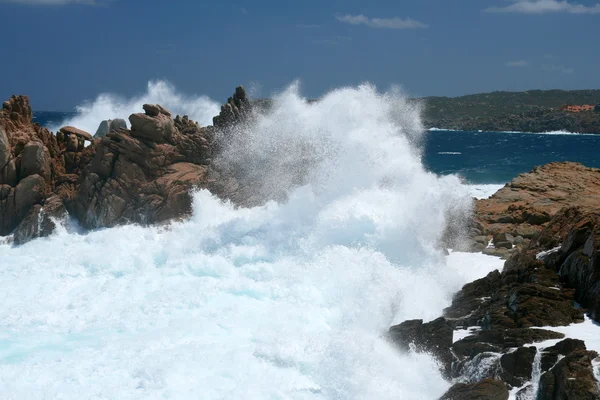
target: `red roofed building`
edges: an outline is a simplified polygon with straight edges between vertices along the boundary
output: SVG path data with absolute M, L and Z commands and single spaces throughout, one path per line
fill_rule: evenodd
M 568 111 L 569 112 L 573 112 L 577 113 L 578 112 L 589 111 L 593 111 L 595 107 L 594 105 L 564 105 L 560 107 L 560 110 Z

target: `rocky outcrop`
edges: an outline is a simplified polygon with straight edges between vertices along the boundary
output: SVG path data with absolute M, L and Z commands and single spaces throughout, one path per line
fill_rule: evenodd
M 489 199 L 477 201 L 472 230 L 473 243 L 484 245 L 491 241 L 491 250 L 510 256 L 502 269 L 464 286 L 454 297 L 451 305 L 443 311 L 444 322 L 454 328 L 477 327 L 470 335 L 450 344 L 447 348 L 426 346 L 438 340 L 437 332 L 421 328 L 428 324 L 407 321 L 390 329 L 390 335 L 397 344 L 400 332 L 401 350 L 408 351 L 403 341 L 414 343 L 410 350 L 428 352 L 441 361 L 441 370 L 460 384 L 452 388 L 446 396 L 456 396 L 455 392 L 477 395 L 478 384 L 484 379 L 500 381 L 516 393 L 516 399 L 533 398 L 537 386 L 537 400 L 574 398 L 600 399 L 592 362 L 598 356 L 594 351 L 588 351 L 581 340 L 566 339 L 555 345 L 543 345 L 544 341 L 563 339 L 565 335 L 553 331 L 548 327 L 562 326 L 584 322 L 584 312 L 598 321 L 600 317 L 600 175 L 599 170 L 572 163 L 552 163 L 519 176 Z M 450 361 L 441 355 L 452 354 Z
M 57 225 L 66 217 L 67 213 L 66 209 L 61 199 L 56 195 L 51 195 L 42 202 L 42 204 L 37 204 L 33 206 L 14 231 L 14 244 L 23 244 L 35 238 L 48 236 L 53 233 Z
M 435 356 L 443 367 L 443 371 L 446 376 L 450 376 L 450 370 L 453 357 L 450 351 L 452 345 L 453 331 L 453 326 L 447 322 L 445 318 L 439 318 L 426 324 L 421 320 L 416 320 L 406 321 L 399 325 L 389 328 L 389 337 L 402 351 L 409 351 L 412 345 L 417 351 L 430 353 Z
M 542 400 L 580 399 L 585 400 L 596 400 L 600 398 L 600 387 L 593 373 L 592 366 L 592 361 L 599 355 L 595 352 L 586 350 L 585 345 L 580 341 L 569 341 L 568 343 L 562 342 L 546 350 L 545 352 L 554 353 L 563 357 L 542 375 L 539 384 L 537 399 Z
M 47 130 L 32 122 L 32 113 L 28 98 L 24 96 L 14 96 L 8 101 L 4 102 L 0 114 L 0 235 L 10 234 L 23 220 L 35 205 L 40 205 L 52 190 L 55 177 L 62 172 L 63 166 L 59 161 L 60 146 L 55 137 Z
M 196 126 L 192 129 L 179 130 L 169 112 L 160 106 L 146 104 L 144 113 L 130 115 L 131 130 L 121 129 L 109 133 L 96 143 L 94 157 L 81 173 L 80 182 L 75 193 L 66 203 L 69 209 L 85 228 L 109 227 L 129 222 L 154 223 L 188 215 L 191 210 L 191 189 L 207 187 L 209 164 L 212 156 L 208 130 Z
M 600 170 L 586 167 L 578 163 L 566 162 L 557 162 L 534 168 L 531 172 L 519 175 L 490 198 L 476 201 L 470 239 L 463 247 L 469 250 L 497 256 L 507 259 L 519 248 L 526 247 L 530 240 L 544 228 L 558 211 L 565 207 L 580 206 L 586 209 L 600 208 Z M 487 246 L 488 241 L 492 241 L 493 246 Z
M 515 237 L 520 236 L 529 240 L 544 227 L 558 211 L 565 207 L 581 206 L 586 209 L 594 209 L 600 207 L 600 169 L 589 168 L 577 163 L 563 162 L 549 164 L 534 168 L 531 172 L 520 175 L 488 199 L 476 201 L 475 221 L 483 230 L 482 234 L 491 236 L 501 233 L 506 233 Z
M 105 120 L 101 122 L 95 134 L 94 133 L 94 138 L 100 138 L 106 136 L 110 132 L 116 130 L 123 129 L 127 129 L 127 125 L 125 120 L 118 118 L 111 120 Z
M 220 129 L 229 128 L 236 124 L 241 122 L 249 116 L 252 107 L 244 88 L 240 86 L 236 90 L 234 95 L 228 99 L 227 103 L 222 105 L 220 114 L 212 119 L 214 127 Z
M 130 116 L 131 129 L 121 120 L 104 121 L 99 129 L 99 138 L 72 126 L 64 126 L 55 135 L 33 122 L 28 97 L 16 96 L 4 103 L 0 118 L 0 235 L 14 234 L 14 242 L 19 244 L 36 237 L 45 236 L 52 232 L 58 220 L 68 213 L 74 217 L 86 228 L 108 227 L 130 222 L 149 224 L 187 216 L 191 211 L 191 192 L 196 188 L 207 188 L 217 195 L 243 205 L 236 178 L 225 168 L 213 163 L 213 157 L 231 133 L 229 128 L 244 121 L 250 114 L 252 107 L 243 87 L 238 87 L 235 93 L 222 108 L 221 114 L 215 117 L 215 126 L 201 127 L 186 116 L 177 116 L 173 119 L 171 113 L 160 105 L 148 104 L 143 106 L 145 112 Z
M 549 223 L 523 252 L 518 258 L 539 258 L 538 263 L 557 272 L 562 284 L 574 291 L 574 300 L 586 308 L 590 317 L 600 322 L 600 210 L 585 210 L 582 206 L 573 208 L 566 208 L 557 213 Z M 512 268 L 517 268 L 517 261 L 507 264 Z

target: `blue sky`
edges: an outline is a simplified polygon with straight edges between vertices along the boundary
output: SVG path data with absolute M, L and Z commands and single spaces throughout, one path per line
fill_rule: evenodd
M 382 89 L 398 83 L 411 95 L 458 95 L 496 90 L 600 88 L 600 4 L 595 0 L 368 0 L 304 0 L 298 1 L 264 0 L 197 1 L 181 0 L 0 0 L 3 41 L 0 71 L 0 100 L 15 94 L 30 94 L 34 108 L 40 110 L 68 110 L 102 92 L 113 92 L 128 96 L 144 92 L 148 80 L 165 79 L 187 94 L 205 94 L 219 101 L 225 100 L 237 84 L 260 86 L 260 94 L 266 96 L 300 78 L 305 96 L 316 97 L 335 87 L 370 81 Z

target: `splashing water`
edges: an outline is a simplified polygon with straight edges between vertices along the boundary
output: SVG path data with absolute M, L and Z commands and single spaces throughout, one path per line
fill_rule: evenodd
M 63 126 L 70 125 L 94 134 L 103 120 L 121 118 L 125 120 L 129 126 L 128 118 L 131 114 L 142 112 L 142 104 L 160 104 L 170 111 L 175 115 L 187 115 L 202 126 L 212 124 L 212 117 L 219 113 L 220 105 L 205 96 L 190 97 L 177 93 L 174 87 L 165 81 L 150 81 L 147 86 L 146 92 L 139 96 L 127 99 L 115 94 L 101 93 L 95 100 L 76 107 L 77 115 L 60 123 L 59 125 L 50 127 L 51 131 L 56 132 Z
M 297 84 L 277 96 L 273 109 L 242 130 L 225 154 L 225 161 L 244 146 L 237 163 L 248 161 L 247 175 L 259 178 L 260 191 L 280 185 L 288 190 L 286 201 L 240 210 L 202 190 L 194 195 L 193 218 L 164 227 L 125 226 L 79 234 L 62 229 L 50 238 L 39 239 L 19 247 L 0 245 L 0 326 L 0 392 L 3 398 L 236 399 L 432 399 L 438 397 L 451 385 L 440 377 L 436 364 L 428 355 L 400 354 L 382 338 L 390 325 L 411 318 L 434 319 L 449 302 L 452 294 L 467 280 L 457 261 L 448 264 L 436 245 L 444 232 L 448 210 L 469 210 L 469 192 L 456 177 L 440 178 L 423 170 L 417 145 L 421 133 L 418 109 L 408 107 L 398 92 L 380 94 L 371 85 L 336 90 L 310 106 L 299 96 Z M 298 156 L 308 168 L 302 182 L 295 180 Z

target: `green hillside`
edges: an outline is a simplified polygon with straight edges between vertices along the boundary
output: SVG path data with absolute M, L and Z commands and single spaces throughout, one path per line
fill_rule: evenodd
M 505 114 L 516 114 L 530 111 L 541 108 L 551 108 L 556 109 L 565 104 L 600 104 L 600 90 L 531 90 L 522 92 L 497 92 L 469 95 L 458 97 L 428 97 L 419 99 L 425 101 L 425 120 L 429 121 L 443 119 L 457 119 L 463 117 L 475 117 L 498 116 Z

